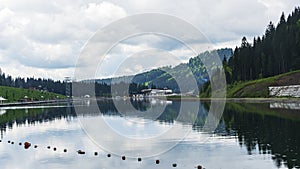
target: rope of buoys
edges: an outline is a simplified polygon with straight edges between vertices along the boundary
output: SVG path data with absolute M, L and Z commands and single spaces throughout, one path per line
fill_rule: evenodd
M 27 141 L 25 143 L 24 141 L 24 145 L 22 142 L 17 143 L 21 146 L 23 144 L 25 149 L 27 149 L 31 147 L 31 143 Z M 86 152 L 82 150 L 77 150 L 76 152 L 81 155 L 86 154 Z M 126 156 L 125 155 L 121 156 L 121 158 L 124 162 L 126 160 Z M 199 169 L 205 169 L 200 165 L 195 166 L 197 167 L 193 167 Z M 155 162 L 156 165 L 160 164 L 160 160 L 158 159 L 156 159 Z M 143 158 L 139 157 L 137 159 L 138 162 L 141 162 Z M 177 167 L 177 163 L 173 163 L 172 166 L 173 168 Z M 98 156 L 99 154 L 99 153 L 95 151 L 94 154 L 94 156 Z M 7 142 L 11 144 L 14 144 L 14 142 L 9 140 Z M 52 147 L 49 145 L 45 148 L 49 149 Z M 53 147 L 53 151 L 55 151 L 58 149 L 55 147 Z M 68 150 L 66 149 L 62 149 L 64 150 L 62 151 L 66 153 Z M 111 157 L 111 154 L 109 153 L 108 152 L 107 157 Z M 38 148 L 38 145 L 34 145 L 34 148 Z M 0 144 L 2 141 L 3 140 L 0 140 Z

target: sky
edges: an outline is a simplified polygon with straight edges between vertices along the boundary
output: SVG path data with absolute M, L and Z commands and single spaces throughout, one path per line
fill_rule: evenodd
M 272 20 L 276 25 L 282 12 L 287 16 L 296 6 L 300 6 L 299 0 L 203 0 L 189 0 L 185 1 L 179 0 L 126 0 L 128 1 L 118 0 L 103 1 L 97 0 L 53 0 L 49 1 L 43 0 L 0 0 L 0 67 L 2 71 L 15 77 L 32 77 L 51 78 L 57 80 L 61 80 L 68 76 L 73 76 L 77 60 L 88 41 L 95 33 L 98 30 L 119 19 L 137 14 L 148 13 L 160 13 L 170 15 L 182 19 L 191 24 L 201 31 L 209 40 L 214 49 L 239 46 L 242 37 L 246 36 L 251 43 L 254 36 L 261 36 L 264 32 L 268 23 Z M 163 37 L 154 36 L 150 37 L 141 36 L 127 40 L 114 48 L 111 53 L 106 56 L 107 64 L 103 64 L 106 70 L 96 75 L 100 78 L 112 76 L 114 71 L 109 68 L 116 67 L 125 55 L 131 55 L 137 57 L 142 48 L 146 50 L 158 48 L 164 52 L 175 53 L 179 54 L 176 64 L 188 61 L 186 60 L 194 55 L 187 51 L 184 47 L 173 40 Z M 131 73 L 136 73 L 150 69 L 153 67 L 144 67 L 134 66 L 134 69 L 125 71 Z

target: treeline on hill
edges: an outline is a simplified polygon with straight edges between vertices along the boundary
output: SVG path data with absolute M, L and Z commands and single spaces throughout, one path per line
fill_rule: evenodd
M 21 78 L 19 77 L 14 79 L 12 76 L 1 73 L 0 76 L 0 86 L 5 86 L 19 88 L 28 89 L 51 92 L 64 95 L 67 95 L 66 92 L 67 85 L 65 81 L 55 81 L 51 79 L 45 79 L 37 78 L 39 79 L 31 78 Z M 72 93 L 72 85 L 76 85 L 78 86 L 80 91 L 76 92 L 75 91 L 72 95 L 80 97 L 85 95 L 87 94 L 99 96 L 105 96 L 109 97 L 113 95 L 118 95 L 122 96 L 125 95 L 125 92 L 120 90 L 121 91 L 115 91 L 118 93 L 111 93 L 111 86 L 115 89 L 119 89 L 123 87 L 124 86 L 129 85 L 122 82 L 118 83 L 109 85 L 105 83 L 95 83 L 92 85 L 88 83 L 82 82 L 73 82 L 71 86 L 70 84 L 70 89 Z M 131 83 L 129 86 L 129 93 L 132 94 L 140 92 L 143 88 L 144 89 L 149 87 L 142 84 Z M 95 90 L 89 90 L 85 91 L 86 88 L 87 90 L 90 86 L 94 87 Z M 88 93 L 92 91 L 96 93 Z M 155 86 L 151 87 L 155 88 Z M 81 95 L 78 94 L 80 93 Z
M 39 79 L 31 78 L 24 78 L 18 77 L 14 79 L 9 75 L 5 75 L 5 73 L 1 73 L 0 76 L 0 86 L 5 86 L 19 88 L 29 89 L 33 89 L 42 91 L 46 91 L 64 95 L 66 94 L 66 86 L 65 82 L 57 81 L 55 81 L 51 79 L 45 79 L 37 78 Z
M 298 7 L 286 19 L 284 13 L 283 13 L 277 26 L 275 27 L 271 21 L 267 27 L 265 34 L 261 37 L 254 38 L 253 44 L 248 43 L 246 38 L 244 37 L 242 41 L 241 47 L 235 49 L 234 52 L 233 57 L 230 58 L 227 64 L 231 68 L 232 72 L 232 79 L 228 79 L 230 84 L 233 81 L 244 81 L 256 79 L 264 77 L 268 77 L 291 71 L 300 69 L 300 7 Z
M 172 89 L 174 93 L 189 92 L 195 90 L 194 85 L 189 83 L 185 83 L 180 89 L 176 81 L 183 81 L 187 82 L 188 79 L 193 75 L 199 87 L 201 87 L 204 83 L 208 81 L 208 75 L 205 66 L 202 62 L 202 58 L 208 58 L 212 53 L 216 53 L 220 56 L 220 60 L 224 58 L 228 59 L 232 56 L 233 52 L 231 48 L 225 48 L 212 51 L 208 51 L 201 53 L 194 57 L 190 58 L 187 63 L 182 63 L 173 67 L 169 66 L 161 67 L 162 68 L 153 69 L 149 71 L 137 74 L 133 76 L 126 76 L 118 77 L 103 79 L 99 79 L 93 80 L 102 85 L 106 84 L 110 85 L 122 83 L 131 83 L 131 86 L 138 90 L 131 90 L 129 91 L 139 92 L 141 88 L 147 87 L 152 89 L 157 88 L 161 89 L 164 88 Z M 84 81 L 88 83 L 93 81 L 86 80 Z
M 226 79 L 228 84 L 233 84 L 242 81 L 246 81 L 268 77 L 300 69 L 300 7 L 296 7 L 294 11 L 286 18 L 283 12 L 278 23 L 275 27 L 271 21 L 266 29 L 265 34 L 261 37 L 255 37 L 252 44 L 247 41 L 246 37 L 242 37 L 242 42 L 240 47 L 236 47 L 234 51 L 233 55 L 229 60 L 225 59 L 223 60 L 223 64 L 226 75 Z M 207 91 L 210 87 L 209 83 L 202 86 L 202 91 Z
M 140 91 L 144 89 L 148 89 L 148 86 L 144 85 L 145 84 L 130 83 L 126 83 L 122 81 L 121 82 L 112 84 L 93 82 L 85 83 L 87 82 L 73 82 L 72 85 L 73 90 L 74 88 L 72 95 L 76 97 L 81 97 L 87 95 L 99 97 L 103 97 L 120 96 L 128 96 L 128 94 L 135 94 L 140 93 Z M 157 87 L 153 86 L 151 87 L 155 88 Z

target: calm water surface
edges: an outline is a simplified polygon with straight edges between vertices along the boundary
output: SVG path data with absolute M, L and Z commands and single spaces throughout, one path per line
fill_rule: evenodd
M 135 108 L 142 111 L 155 107 L 166 106 L 164 112 L 155 119 L 145 116 L 133 115 L 128 112 L 118 113 L 111 100 L 97 101 L 102 113 L 93 113 L 89 112 L 76 114 L 74 106 L 79 106 L 83 108 L 91 106 L 86 101 L 75 105 L 60 105 L 25 107 L 0 108 L 1 141 L 0 146 L 0 169 L 25 168 L 25 169 L 40 168 L 130 168 L 165 168 L 174 168 L 171 164 L 176 163 L 178 168 L 194 169 L 198 164 L 208 169 L 243 169 L 291 168 L 300 168 L 300 106 L 296 103 L 227 103 L 224 113 L 216 130 L 212 133 L 205 133 L 201 131 L 207 117 L 209 108 L 209 103 L 201 103 L 195 124 L 188 124 L 176 120 L 180 106 L 180 101 L 145 101 L 131 102 Z M 102 118 L 113 127 L 116 132 L 131 137 L 153 137 L 164 132 L 178 124 L 191 129 L 187 137 L 170 150 L 152 157 L 144 157 L 140 163 L 136 158 L 128 158 L 122 161 L 121 156 L 114 154 L 108 159 L 109 150 L 104 150 L 95 144 L 81 127 L 80 119 L 97 118 Z M 28 141 L 38 148 L 31 147 L 25 150 L 23 146 L 19 146 L 18 143 Z M 76 150 L 83 150 L 87 153 L 83 155 L 77 154 Z M 130 147 L 117 147 L 125 152 L 129 150 Z M 142 122 L 142 126 L 131 124 L 137 121 Z M 160 159 L 160 164 L 155 164 L 156 159 Z M 194 102 L 190 102 L 192 111 Z M 95 157 L 94 152 L 100 153 Z M 179 140 L 170 140 L 177 143 Z M 7 141 L 14 142 L 13 145 Z M 51 146 L 50 150 L 46 146 Z M 62 151 L 67 148 L 67 152 Z M 55 146 L 56 151 L 52 150 Z

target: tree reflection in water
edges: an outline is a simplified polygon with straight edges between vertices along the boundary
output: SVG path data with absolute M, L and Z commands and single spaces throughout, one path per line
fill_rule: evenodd
M 284 165 L 289 168 L 300 168 L 300 132 L 298 131 L 300 128 L 300 111 L 296 110 L 276 109 L 270 109 L 268 104 L 227 103 L 222 119 L 218 127 L 215 131 L 215 134 L 226 137 L 231 136 L 235 136 L 239 142 L 240 145 L 246 147 L 249 155 L 258 150 L 262 154 L 271 154 L 274 161 L 277 167 Z M 64 119 L 71 120 L 75 117 L 81 115 L 77 115 L 73 107 L 55 107 L 51 108 L 40 108 L 18 109 L 7 109 L 5 113 L 0 115 L 0 123 L 1 135 L 9 128 L 12 128 L 14 124 L 21 125 L 27 124 L 31 125 L 59 119 Z M 163 113 L 158 116 L 157 120 L 164 123 L 172 124 L 176 119 L 178 115 L 180 107 L 180 101 L 173 101 L 171 104 L 169 101 Z M 124 113 L 119 113 L 111 100 L 100 100 L 98 103 L 101 114 L 108 116 L 124 116 Z M 196 132 L 201 132 L 201 128 L 203 127 L 209 108 L 209 104 L 205 103 L 201 103 L 199 108 L 199 112 L 195 124 L 190 124 Z M 145 101 L 131 101 L 132 106 L 138 110 L 145 111 L 159 105 L 159 104 L 165 104 L 160 102 L 156 105 L 150 102 L 152 101 L 143 100 Z M 193 102 L 189 102 L 191 110 L 186 110 L 185 113 L 193 112 Z M 85 115 L 94 116 L 98 116 L 100 113 L 92 113 L 86 112 Z M 191 117 L 187 116 L 187 118 L 194 118 L 196 117 Z M 184 121 L 181 122 L 185 125 Z M 138 114 L 133 115 L 138 116 Z
M 225 111 L 223 115 L 223 119 L 225 122 L 227 132 L 233 131 L 237 137 L 240 145 L 246 147 L 249 154 L 251 155 L 253 150 L 256 150 L 258 147 L 259 153 L 266 154 L 272 154 L 272 158 L 279 169 L 280 165 L 284 165 L 289 168 L 300 168 L 300 131 L 299 133 L 300 125 L 300 111 L 294 110 L 288 110 L 275 109 L 273 110 L 268 108 L 268 104 L 227 104 Z

